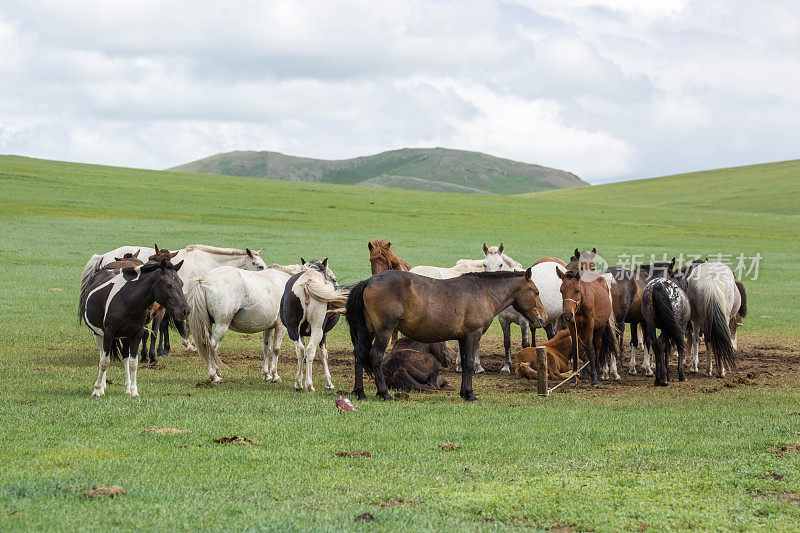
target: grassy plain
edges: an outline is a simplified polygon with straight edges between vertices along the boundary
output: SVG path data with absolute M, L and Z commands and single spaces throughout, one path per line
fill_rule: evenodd
M 798 530 L 800 508 L 790 500 L 800 492 L 800 456 L 790 444 L 800 440 L 800 401 L 796 337 L 799 320 L 795 266 L 800 260 L 800 161 L 513 197 L 440 194 L 123 169 L 0 156 L 0 398 L 0 432 L 0 529 L 95 529 L 442 530 L 569 527 L 579 530 L 696 529 L 707 530 Z M 87 329 L 76 324 L 77 285 L 82 266 L 91 253 L 138 242 L 176 248 L 192 243 L 261 248 L 267 262 L 294 263 L 297 259 L 327 256 L 340 279 L 351 283 L 369 275 L 366 241 L 375 237 L 390 237 L 398 254 L 412 264 L 448 265 L 463 257 L 479 258 L 482 242 L 504 242 L 508 253 L 524 263 L 546 255 L 567 257 L 572 249 L 595 247 L 613 263 L 619 254 L 762 254 L 758 280 L 747 282 L 750 311 L 742 335 L 745 351 L 776 342 L 787 357 L 788 370 L 775 381 L 762 374 L 746 385 L 692 376 L 685 386 L 662 389 L 605 384 L 596 392 L 582 389 L 539 400 L 529 387 L 505 390 L 515 377 L 480 376 L 475 380 L 479 403 L 467 406 L 454 395 L 411 395 L 411 400 L 386 404 L 373 400 L 358 402 L 358 413 L 340 414 L 332 407 L 334 394 L 322 391 L 321 365 L 315 364 L 316 394 L 297 393 L 292 389 L 293 349 L 284 342 L 281 385 L 259 381 L 259 338 L 230 334 L 223 343 L 222 355 L 229 365 L 225 383 L 210 389 L 194 387 L 205 373 L 195 356 L 164 357 L 164 369 L 140 369 L 140 400 L 124 396 L 119 362 L 109 370 L 113 384 L 103 399 L 89 398 L 97 367 L 97 353 Z M 332 337 L 335 385 L 343 391 L 353 388 L 346 327 L 339 326 Z M 80 492 L 96 484 L 121 485 L 129 494 L 113 499 L 88 500 Z M 261 446 L 220 446 L 211 439 L 236 433 L 259 441 Z M 177 436 L 141 432 L 152 425 L 190 430 Z M 334 451 L 370 450 L 372 458 L 333 458 Z M 497 353 L 499 330 L 490 329 L 486 350 Z M 458 442 L 458 450 L 441 451 L 437 443 Z M 364 512 L 373 513 L 375 522 L 354 522 Z M 644 376 L 626 377 L 624 382 L 644 384 Z M 769 450 L 788 444 L 787 454 Z

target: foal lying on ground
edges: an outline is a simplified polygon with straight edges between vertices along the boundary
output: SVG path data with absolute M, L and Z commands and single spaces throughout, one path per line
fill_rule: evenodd
M 572 338 L 568 329 L 560 330 L 552 339 L 536 345 L 545 347 L 547 352 L 548 376 L 554 379 L 566 379 L 571 374 L 570 359 L 572 347 Z M 514 359 L 514 369 L 517 376 L 531 380 L 538 379 L 538 372 L 532 364 L 536 364 L 536 347 L 527 347 L 518 352 Z
M 416 341 L 407 337 L 403 337 L 396 341 L 391 352 L 383 360 L 383 374 L 388 388 L 399 390 L 413 391 L 453 390 L 444 377 L 439 375 L 440 365 L 447 368 L 450 358 L 449 351 L 445 342 L 433 343 L 429 344 Z

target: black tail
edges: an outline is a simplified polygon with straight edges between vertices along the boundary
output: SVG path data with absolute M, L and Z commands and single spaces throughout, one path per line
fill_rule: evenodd
M 598 365 L 603 366 L 608 362 L 610 362 L 609 354 L 614 354 L 618 356 L 618 346 L 616 333 L 612 327 L 608 326 L 604 331 L 602 341 L 600 353 L 598 355 Z
M 670 345 L 675 347 L 679 354 L 683 352 L 685 340 L 685 329 L 678 321 L 669 296 L 664 284 L 659 283 L 654 286 L 653 295 L 653 309 L 655 317 L 655 322 L 654 326 L 662 331 Z M 666 358 L 670 355 L 665 353 Z
M 89 287 L 91 278 L 88 279 L 86 283 L 82 285 L 81 290 L 79 296 L 79 312 L 77 320 L 79 325 L 83 323 L 86 309 L 87 299 L 89 291 Z
M 708 303 L 707 314 L 707 327 L 704 331 L 706 340 L 711 347 L 714 353 L 717 365 L 723 363 L 728 369 L 735 369 L 736 367 L 733 348 L 730 336 L 729 324 L 725 317 L 721 304 L 716 298 L 712 298 Z
M 369 354 L 375 336 L 367 328 L 364 311 L 363 292 L 367 285 L 369 280 L 365 280 L 358 283 L 351 288 L 346 304 L 346 310 L 345 314 L 349 327 L 355 362 L 361 364 L 368 375 L 372 375 L 372 367 L 369 358 Z
M 741 304 L 738 313 L 742 318 L 746 317 L 747 311 L 747 299 L 746 292 L 744 286 L 741 282 L 737 281 L 735 283 L 740 295 L 741 299 Z

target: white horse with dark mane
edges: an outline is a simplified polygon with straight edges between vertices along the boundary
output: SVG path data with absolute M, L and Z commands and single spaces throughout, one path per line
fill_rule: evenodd
M 220 266 L 229 266 L 245 270 L 260 271 L 267 267 L 260 255 L 261 250 L 253 251 L 248 248 L 242 250 L 202 245 L 190 245 L 178 251 L 171 261 L 177 263 L 182 261 L 183 265 L 178 274 L 183 283 L 184 294 L 188 295 L 189 282 L 192 278 L 200 276 Z M 146 259 L 156 253 L 155 248 L 140 246 L 123 246 L 105 253 L 93 255 L 84 267 L 81 279 L 82 291 L 91 277 L 96 271 L 127 253 L 134 254 L 138 252 L 140 256 Z M 194 349 L 188 337 L 183 337 L 181 343 L 188 349 Z
M 241 333 L 254 333 L 263 332 L 263 354 L 262 377 L 273 382 L 282 381 L 277 374 L 268 372 L 268 356 L 273 353 L 276 362 L 282 339 L 286 331 L 279 318 L 280 303 L 284 288 L 291 275 L 283 270 L 272 268 L 256 272 L 239 269 L 231 266 L 220 266 L 203 275 L 190 280 L 187 295 L 190 310 L 189 319 L 190 331 L 202 360 L 208 365 L 208 380 L 212 382 L 222 381 L 219 372 L 220 362 L 216 353 L 222 340 L 229 329 Z
M 564 267 L 556 262 L 544 261 L 531 267 L 531 278 L 539 291 L 539 296 L 547 313 L 547 321 L 545 328 L 549 339 L 555 334 L 554 326 L 561 317 L 563 310 L 563 302 L 560 290 L 561 281 L 555 273 L 555 267 L 564 272 Z M 514 323 L 520 326 L 522 334 L 522 348 L 531 346 L 531 339 L 528 333 L 529 329 L 535 341 L 535 329 L 531 328 L 526 318 L 512 307 L 508 307 L 498 314 L 498 318 L 504 337 L 505 361 L 500 374 L 509 374 L 511 366 L 511 341 L 510 324 Z M 524 271 L 523 265 L 503 253 L 504 249 L 503 243 L 498 247 L 487 247 L 485 242 L 483 246 L 485 257 L 483 264 L 486 272 L 502 271 Z M 482 369 L 478 355 L 474 367 Z

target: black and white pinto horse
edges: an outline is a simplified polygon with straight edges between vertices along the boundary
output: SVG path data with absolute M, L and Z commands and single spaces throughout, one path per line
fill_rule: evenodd
M 334 389 L 328 366 L 328 353 L 326 343 L 326 335 L 339 321 L 340 313 L 330 311 L 335 307 L 343 307 L 347 299 L 347 291 L 340 289 L 336 277 L 328 266 L 328 258 L 306 262 L 301 258 L 302 270 L 291 277 L 286 283 L 280 306 L 280 318 L 295 346 L 298 365 L 295 382 L 295 390 L 313 391 L 312 368 L 317 346 L 321 352 L 326 389 Z M 303 345 L 303 337 L 308 337 L 307 345 Z M 305 361 L 305 380 L 303 380 L 303 365 Z M 278 365 L 276 356 L 273 367 Z
M 121 355 L 126 373 L 126 394 L 138 398 L 137 372 L 138 364 L 137 353 L 139 344 L 145 334 L 145 326 L 150 308 L 155 301 L 163 306 L 179 320 L 185 320 L 189 313 L 189 307 L 182 289 L 182 282 L 178 274 L 183 262 L 174 265 L 165 258 L 158 261 L 152 261 L 140 266 L 123 268 L 119 270 L 101 270 L 95 273 L 82 288 L 80 296 L 79 317 L 94 333 L 95 340 L 101 351 L 98 376 L 91 396 L 104 396 L 106 385 L 106 374 L 111 355 L 117 348 L 117 339 L 122 339 Z
M 669 380 L 669 357 L 673 347 L 677 351 L 678 369 L 678 381 L 684 381 L 683 359 L 685 346 L 685 338 L 687 325 L 690 319 L 691 311 L 689 299 L 685 292 L 673 281 L 663 278 L 656 278 L 651 280 L 646 284 L 642 297 L 642 315 L 645 324 L 644 333 L 644 342 L 647 349 L 654 355 L 656 364 L 655 375 L 655 386 L 666 386 Z M 656 338 L 656 329 L 660 330 L 660 335 Z

